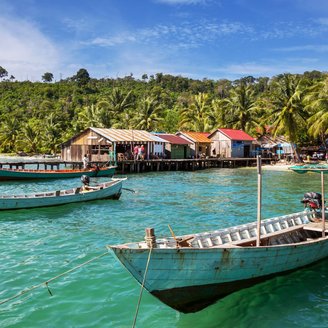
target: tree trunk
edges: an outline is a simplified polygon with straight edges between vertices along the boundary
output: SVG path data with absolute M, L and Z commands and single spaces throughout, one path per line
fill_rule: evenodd
M 298 152 L 296 147 L 294 147 L 294 143 L 292 142 L 290 142 L 292 150 L 292 152 L 294 156 L 296 162 L 299 163 L 303 163 L 303 160 Z

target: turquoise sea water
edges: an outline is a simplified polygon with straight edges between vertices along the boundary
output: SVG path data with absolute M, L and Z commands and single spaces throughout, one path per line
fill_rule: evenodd
M 129 175 L 123 187 L 135 190 L 135 194 L 124 190 L 120 201 L 108 200 L 39 209 L 0 212 L 0 301 L 34 285 L 39 284 L 99 255 L 106 253 L 105 245 L 143 240 L 145 227 L 154 227 L 157 236 L 169 235 L 168 223 L 177 235 L 210 230 L 256 220 L 257 180 L 256 169 L 244 168 L 238 169 L 215 169 L 193 172 L 172 172 Z M 328 327 L 328 259 L 315 265 L 235 293 L 198 313 L 182 314 L 168 307 L 144 291 L 137 321 L 137 327 L 292 327 Z M 46 287 L 42 287 L 0 306 L 0 327 L 131 327 L 134 319 L 140 287 L 114 257 L 109 253 L 95 261 L 50 283 L 51 297 Z M 320 176 L 315 174 L 300 175 L 287 171 L 274 171 L 263 169 L 263 214 L 264 218 L 303 210 L 300 201 L 306 191 L 320 191 Z M 80 180 L 64 180 L 35 182 L 1 182 L 0 194 L 12 194 L 61 189 L 78 185 Z

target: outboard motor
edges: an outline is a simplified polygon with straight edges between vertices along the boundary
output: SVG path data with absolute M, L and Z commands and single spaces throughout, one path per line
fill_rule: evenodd
M 90 181 L 90 180 L 89 176 L 85 175 L 82 175 L 81 178 L 82 183 L 85 185 L 89 185 Z
M 321 209 L 322 205 L 322 196 L 320 193 L 312 192 L 308 192 L 304 194 L 303 200 L 301 200 L 305 207 L 308 207 L 313 210 L 320 209 Z

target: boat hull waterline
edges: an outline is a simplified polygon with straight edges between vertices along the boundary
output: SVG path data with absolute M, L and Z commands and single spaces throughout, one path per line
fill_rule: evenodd
M 80 187 L 67 190 L 56 191 L 33 194 L 10 196 L 0 196 L 0 210 L 11 210 L 33 208 L 63 205 L 73 203 L 90 201 L 104 199 L 119 199 L 121 194 L 122 186 L 122 180 L 116 179 L 115 180 L 99 184 L 95 190 L 84 190 Z
M 261 246 L 256 247 L 256 237 L 252 229 L 256 229 L 256 223 L 187 236 L 176 237 L 181 239 L 192 237 L 193 239 L 189 247 L 174 247 L 175 240 L 173 238 L 157 239 L 155 248 L 151 249 L 150 259 L 144 287 L 152 294 L 164 303 L 177 310 L 186 313 L 198 311 L 234 292 L 278 275 L 284 274 L 312 264 L 328 256 L 328 237 L 321 238 L 320 224 L 311 222 L 315 214 L 307 212 L 302 212 L 262 221 Z M 150 251 L 144 242 L 112 246 L 108 246 L 114 253 L 123 265 L 141 285 Z M 242 231 L 249 231 L 248 237 L 242 238 Z M 270 225 L 276 227 L 269 232 L 265 232 Z M 238 231 L 240 238 L 233 240 Z
M 10 169 L 0 168 L 0 181 L 11 180 L 41 179 L 57 179 L 72 178 L 81 177 L 81 175 L 86 175 L 90 177 L 109 177 L 113 176 L 115 172 L 116 166 L 111 166 L 113 167 L 108 167 L 96 169 L 92 169 L 70 170 L 71 169 L 63 170 L 44 170 L 22 169 Z

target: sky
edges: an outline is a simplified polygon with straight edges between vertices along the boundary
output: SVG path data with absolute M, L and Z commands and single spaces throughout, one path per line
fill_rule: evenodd
M 143 74 L 152 75 L 160 73 L 196 79 L 227 79 L 232 80 L 251 75 L 255 77 L 270 77 L 284 73 L 302 73 L 313 70 L 327 71 L 328 47 L 328 0 L 322 0 L 0 0 L 0 66 L 8 70 L 8 78 L 12 75 L 18 80 L 41 81 L 42 75 L 47 72 L 53 73 L 55 81 L 73 76 L 81 68 L 86 69 L 92 78 L 115 78 L 131 75 L 139 80 Z

